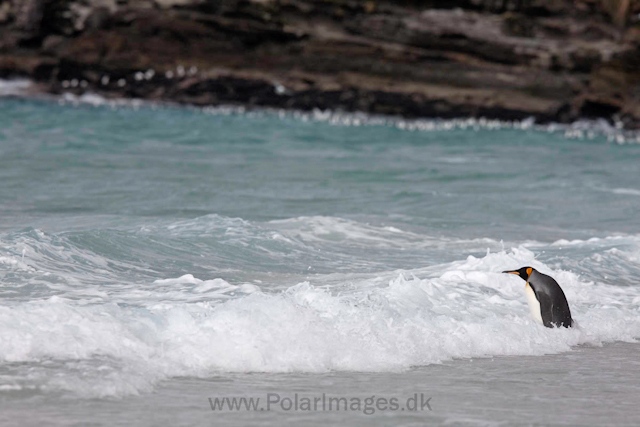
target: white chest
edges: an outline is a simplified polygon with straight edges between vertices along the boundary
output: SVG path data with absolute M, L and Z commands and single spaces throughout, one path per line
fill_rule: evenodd
M 539 302 L 536 297 L 533 290 L 527 281 L 525 291 L 526 295 L 531 314 L 534 320 L 538 323 L 542 325 L 543 321 L 541 315 L 541 311 Z

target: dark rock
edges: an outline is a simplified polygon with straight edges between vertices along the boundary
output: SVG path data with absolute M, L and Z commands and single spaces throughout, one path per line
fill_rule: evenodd
M 606 101 L 593 100 L 587 99 L 583 103 L 580 109 L 580 116 L 587 118 L 605 118 L 610 119 L 613 115 L 617 113 L 621 110 L 621 106 L 612 104 Z
M 46 0 L 22 0 L 14 5 L 14 9 L 16 25 L 18 29 L 29 34 L 36 34 L 40 29 L 45 10 Z
M 106 7 L 97 7 L 91 11 L 84 21 L 84 25 L 85 29 L 89 31 L 96 30 L 104 29 L 108 27 L 110 23 L 111 17 L 111 10 Z
M 584 117 L 620 118 L 631 127 L 640 121 L 640 31 L 632 26 L 624 34 L 612 24 L 609 15 L 593 1 L 553 0 L 365 1 L 361 0 L 24 0 L 7 11 L 0 3 L 0 76 L 30 76 L 43 84 L 38 86 L 56 94 L 71 89 L 62 84 L 74 80 L 86 82 L 72 89 L 77 93 L 88 90 L 115 97 L 134 97 L 204 105 L 226 103 L 306 109 L 336 109 L 418 117 L 482 116 L 513 120 L 533 116 L 540 121 L 567 121 Z
M 61 47 L 69 41 L 66 38 L 60 35 L 49 35 L 43 40 L 41 49 L 43 54 L 55 55 L 57 51 L 61 50 Z
M 535 34 L 535 24 L 533 20 L 525 15 L 513 14 L 509 14 L 504 17 L 502 29 L 505 34 L 510 36 L 532 38 Z
M 2 0 L 0 3 L 0 24 L 5 25 L 12 22 L 14 18 L 14 12 L 11 3 L 7 0 Z

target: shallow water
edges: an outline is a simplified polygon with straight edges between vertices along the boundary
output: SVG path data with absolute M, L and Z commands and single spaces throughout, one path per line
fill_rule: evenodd
M 443 391 L 473 375 L 464 366 L 479 357 L 493 357 L 502 368 L 482 372 L 486 381 L 459 392 L 486 395 L 466 410 L 449 408 L 431 412 L 433 422 L 470 424 L 515 419 L 483 408 L 495 381 L 505 395 L 514 395 L 524 386 L 534 402 L 543 402 L 523 372 L 510 369 L 516 356 L 524 356 L 534 370 L 573 357 L 585 370 L 574 374 L 562 367 L 557 371 L 579 387 L 586 371 L 600 369 L 590 352 L 604 343 L 633 342 L 640 336 L 640 222 L 639 145 L 619 145 L 597 134 L 580 140 L 526 126 L 487 126 L 446 122 L 412 131 L 395 123 L 328 119 L 322 114 L 231 113 L 225 110 L 195 110 L 164 107 L 122 108 L 59 105 L 47 102 L 0 100 L 0 406 L 29 425 L 50 416 L 60 424 L 94 422 L 107 425 L 116 419 L 93 417 L 94 410 L 119 411 L 128 426 L 146 408 L 166 405 L 169 398 L 184 412 L 184 425 L 211 422 L 205 395 L 221 381 L 242 385 L 223 392 L 276 389 L 361 395 L 371 381 L 371 394 L 403 395 L 422 377 L 439 374 Z M 555 277 L 564 289 L 579 327 L 571 330 L 542 329 L 530 319 L 522 280 L 499 272 L 528 265 Z M 616 372 L 632 371 L 637 344 L 610 344 L 602 357 L 617 359 Z M 620 377 L 597 376 L 599 387 L 582 392 L 581 402 L 597 401 L 603 389 L 617 389 Z M 553 423 L 529 401 L 515 406 L 529 415 L 522 423 Z M 598 423 L 598 413 L 576 405 L 574 424 Z M 380 423 L 410 423 L 418 420 L 386 412 L 372 417 Z M 240 423 L 277 424 L 276 418 L 228 415 Z M 633 419 L 633 405 L 622 406 L 617 422 Z M 317 422 L 340 422 L 335 414 L 315 413 Z M 159 411 L 154 424 L 173 419 L 170 413 Z M 33 404 L 39 409 L 29 417 L 22 409 Z M 329 390 L 322 386 L 335 380 L 341 385 Z M 58 416 L 61 407 L 72 412 L 68 418 Z
M 66 426 L 70 425 L 141 426 L 169 425 L 173 426 L 214 425 L 237 426 L 296 426 L 300 425 L 403 426 L 437 425 L 456 426 L 509 426 L 558 425 L 637 426 L 640 415 L 640 385 L 637 380 L 640 375 L 637 344 L 615 343 L 598 348 L 578 347 L 570 352 L 557 355 L 489 358 L 463 360 L 415 368 L 407 372 L 336 372 L 324 374 L 289 373 L 276 375 L 260 373 L 246 374 L 224 374 L 206 379 L 178 378 L 162 383 L 155 392 L 116 400 L 106 399 L 57 399 L 49 395 L 29 396 L 16 395 L 9 397 L 0 415 L 0 423 L 8 427 L 24 425 L 25 417 L 34 425 Z M 255 410 L 212 410 L 209 398 L 240 397 L 259 399 Z M 286 399 L 295 400 L 296 393 L 300 403 L 305 397 L 313 401 L 325 395 L 324 408 L 320 399 L 316 410 L 307 410 L 301 405 L 289 407 Z M 361 399 L 361 410 L 344 411 L 344 405 L 336 402 L 329 406 L 329 398 Z M 390 405 L 375 400 L 398 398 L 398 410 L 390 410 Z M 363 402 L 372 397 L 374 403 L 369 406 Z M 266 400 L 269 396 L 272 403 L 268 412 Z

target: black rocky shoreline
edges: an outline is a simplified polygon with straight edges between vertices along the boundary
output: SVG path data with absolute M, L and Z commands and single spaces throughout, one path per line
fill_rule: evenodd
M 514 1 L 386 2 L 331 0 L 289 1 L 285 0 L 219 1 L 193 0 L 0 0 L 0 78 L 28 78 L 35 82 L 30 93 L 71 94 L 95 93 L 108 98 L 132 98 L 200 106 L 233 105 L 307 111 L 312 110 L 354 111 L 411 118 L 434 118 L 481 117 L 511 121 L 533 117 L 537 123 L 569 123 L 584 118 L 621 123 L 626 129 L 640 129 L 640 32 L 631 9 L 622 25 L 596 1 Z

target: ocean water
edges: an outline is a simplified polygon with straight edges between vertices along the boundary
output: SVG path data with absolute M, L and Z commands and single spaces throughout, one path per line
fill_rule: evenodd
M 640 204 L 640 144 L 620 144 L 593 125 L 570 130 L 483 121 L 416 122 L 326 113 L 243 112 L 237 109 L 195 109 L 136 104 L 82 103 L 0 99 L 0 424 L 5 425 L 351 425 L 619 425 L 640 423 Z M 374 396 L 405 401 L 416 393 L 430 396 L 430 410 L 292 410 L 275 403 L 270 411 L 214 411 L 208 399 L 238 396 L 266 399 L 269 392 L 281 398 L 330 396 L 354 399 Z M 565 291 L 578 328 L 544 329 L 530 318 L 522 280 L 500 272 L 529 265 L 556 278 Z

